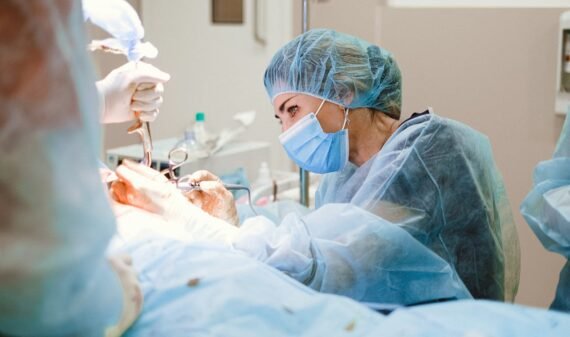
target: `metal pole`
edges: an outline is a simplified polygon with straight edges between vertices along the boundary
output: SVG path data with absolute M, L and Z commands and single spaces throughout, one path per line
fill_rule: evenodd
M 308 208 L 309 205 L 309 172 L 301 168 L 300 169 L 300 203 Z M 302 0 L 302 32 L 305 33 L 308 29 L 308 14 L 309 16 L 308 0 Z
M 309 11 L 308 4 L 308 0 L 302 0 L 303 4 L 302 9 L 302 32 L 305 33 L 308 29 L 308 19 Z

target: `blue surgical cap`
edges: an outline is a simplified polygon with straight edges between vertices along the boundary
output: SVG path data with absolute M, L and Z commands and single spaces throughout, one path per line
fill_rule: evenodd
M 401 74 L 397 64 L 392 55 L 387 51 L 358 38 L 327 29 L 314 29 L 300 35 L 285 45 L 275 54 L 264 75 L 264 84 L 269 96 L 273 100 L 280 94 L 293 92 L 307 94 L 328 100 L 349 108 L 367 108 L 380 111 L 393 118 L 399 119 L 401 107 Z

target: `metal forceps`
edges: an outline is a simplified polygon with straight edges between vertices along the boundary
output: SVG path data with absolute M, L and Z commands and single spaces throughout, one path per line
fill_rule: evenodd
M 141 142 L 143 146 L 143 157 L 142 164 L 146 166 L 151 167 L 152 163 L 152 155 L 153 147 L 150 126 L 150 122 L 143 122 L 140 118 L 140 113 L 135 111 L 136 120 L 134 124 L 130 126 L 127 130 L 128 134 L 138 134 Z M 142 90 L 151 88 L 155 84 L 150 83 L 146 84 L 140 84 L 136 89 Z M 137 63 L 135 63 L 135 67 L 137 67 Z
M 188 151 L 184 148 L 179 147 L 171 150 L 168 155 L 168 168 L 159 172 L 162 174 L 169 174 L 170 181 L 174 183 L 178 189 L 184 192 L 197 191 L 201 190 L 199 182 L 198 184 L 190 180 L 190 175 L 186 175 L 181 177 L 177 177 L 175 170 L 187 163 L 189 156 Z M 224 184 L 222 185 L 228 190 L 242 190 L 246 191 L 248 198 L 248 204 L 254 215 L 258 215 L 253 206 L 250 189 L 244 185 L 234 184 Z
M 142 164 L 146 166 L 150 167 L 152 163 L 152 152 L 153 148 L 151 135 L 149 122 L 142 122 L 138 117 L 134 124 L 130 126 L 127 130 L 128 134 L 132 134 L 136 133 L 138 135 L 143 146 L 143 157 Z

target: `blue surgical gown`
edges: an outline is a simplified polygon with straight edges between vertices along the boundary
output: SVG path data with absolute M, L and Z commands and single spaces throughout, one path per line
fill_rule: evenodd
M 519 249 L 515 226 L 501 177 L 495 165 L 490 144 L 485 136 L 463 124 L 431 114 L 424 114 L 404 122 L 375 156 L 359 168 L 351 164 L 340 172 L 325 176 L 317 193 L 317 206 L 333 202 L 350 203 L 361 207 L 403 228 L 425 247 L 449 263 L 475 298 L 502 300 L 512 300 L 516 293 L 519 277 Z
M 391 137 L 376 155 L 359 168 L 351 164 L 340 172 L 325 175 L 317 192 L 317 209 L 306 215 L 291 213 L 278 225 L 264 217 L 249 218 L 242 225 L 233 247 L 269 264 L 319 291 L 344 295 L 360 301 L 408 304 L 444 298 L 467 298 L 471 297 L 512 301 L 517 290 L 519 271 L 518 241 L 503 183 L 494 163 L 487 138 L 467 126 L 429 113 L 406 121 Z
M 534 186 L 521 205 L 521 212 L 529 225 L 546 249 L 560 254 L 570 260 L 570 119 L 566 117 L 566 122 L 553 157 L 552 159 L 538 164 L 534 173 Z M 553 309 L 570 312 L 570 261 L 567 261 L 560 274 L 560 278 L 554 301 L 550 307 Z

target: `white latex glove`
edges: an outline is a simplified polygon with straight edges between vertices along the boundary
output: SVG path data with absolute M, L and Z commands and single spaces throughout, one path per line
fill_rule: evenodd
M 117 325 L 107 328 L 105 332 L 105 337 L 119 337 L 132 325 L 139 315 L 142 309 L 143 301 L 142 291 L 137 276 L 136 272 L 132 265 L 132 259 L 126 255 L 116 255 L 109 258 L 110 263 L 120 279 L 123 290 L 123 308 L 121 317 Z
M 229 244 L 237 233 L 238 229 L 226 222 L 210 215 L 194 205 L 171 183 L 159 172 L 146 166 L 126 160 L 115 170 L 119 180 L 114 182 L 111 188 L 111 195 L 118 202 L 130 205 L 161 215 L 166 221 L 184 225 L 186 231 L 196 239 L 217 241 Z
M 190 183 L 199 184 L 200 189 L 185 193 L 185 196 L 195 205 L 199 207 L 204 211 L 213 216 L 223 220 L 233 225 L 239 225 L 239 218 L 232 193 L 227 190 L 220 179 L 209 171 L 201 170 L 194 173 L 190 177 Z
M 113 70 L 103 79 L 96 83 L 101 102 L 100 117 L 102 123 L 119 123 L 132 120 L 137 117 L 144 121 L 154 121 L 159 112 L 159 108 L 163 101 L 162 95 L 164 90 L 163 84 L 170 79 L 170 75 L 149 64 L 142 62 L 129 62 L 120 67 Z

